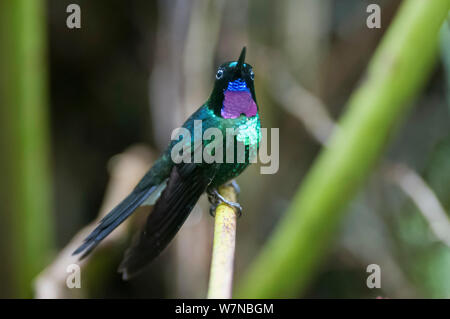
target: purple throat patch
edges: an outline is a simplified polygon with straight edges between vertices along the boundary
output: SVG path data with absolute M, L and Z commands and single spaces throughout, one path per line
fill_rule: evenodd
M 221 111 L 221 116 L 227 119 L 240 117 L 241 114 L 243 114 L 247 117 L 254 117 L 257 113 L 257 108 L 256 104 L 253 99 L 249 89 L 247 87 L 245 81 L 237 80 L 229 83 L 227 88 L 224 92 L 224 98 L 223 105 Z

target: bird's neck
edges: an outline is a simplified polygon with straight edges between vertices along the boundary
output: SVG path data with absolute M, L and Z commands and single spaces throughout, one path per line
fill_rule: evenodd
M 254 100 L 251 92 L 244 81 L 238 79 L 229 83 L 227 88 L 218 94 L 213 94 L 211 97 L 211 102 L 216 114 L 225 119 L 232 119 L 240 117 L 242 114 L 248 117 L 254 117 L 257 113 L 257 106 Z

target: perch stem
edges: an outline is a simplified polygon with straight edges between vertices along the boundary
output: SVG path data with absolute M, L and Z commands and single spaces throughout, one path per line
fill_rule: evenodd
M 235 209 L 221 202 L 217 207 L 215 211 L 215 217 L 214 236 L 210 274 L 209 285 L 207 296 L 210 299 L 230 299 L 232 294 L 233 270 L 235 249 L 236 227 L 236 213 Z M 235 203 L 237 199 L 236 192 L 232 186 L 223 186 L 219 188 L 219 193 L 226 199 Z

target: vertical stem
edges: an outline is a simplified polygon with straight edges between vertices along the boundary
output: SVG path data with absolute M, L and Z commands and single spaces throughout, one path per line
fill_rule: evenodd
M 9 279 L 11 286 L 15 288 L 11 293 L 15 296 L 25 297 L 30 296 L 32 279 L 43 267 L 48 257 L 52 239 L 51 216 L 51 182 L 49 166 L 49 143 L 47 99 L 46 26 L 45 12 L 46 2 L 41 0 L 19 0 L 9 1 L 0 1 L 0 105 L 0 129 L 2 145 L 2 164 L 5 171 L 0 182 L 7 206 L 2 212 L 9 226 L 1 225 L 8 231 L 7 240 L 9 244 L 5 248 L 12 275 Z
M 212 299 L 230 299 L 232 295 L 232 290 L 233 272 L 235 248 L 236 226 L 236 213 L 234 209 L 225 204 L 220 204 L 217 208 L 215 214 L 214 238 L 212 256 L 210 276 L 207 298 Z M 232 186 L 224 186 L 219 188 L 219 193 L 225 198 L 230 201 L 236 202 L 236 194 Z

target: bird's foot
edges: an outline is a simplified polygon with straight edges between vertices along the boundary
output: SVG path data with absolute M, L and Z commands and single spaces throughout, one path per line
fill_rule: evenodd
M 227 184 L 227 185 L 232 186 L 238 196 L 240 193 L 240 188 L 237 182 L 235 182 L 237 181 L 233 179 L 232 181 Z
M 211 204 L 210 211 L 210 215 L 214 217 L 215 217 L 215 213 L 217 206 L 223 203 L 233 208 L 236 208 L 237 217 L 239 218 L 242 214 L 242 207 L 239 203 L 230 201 L 224 198 L 217 190 L 218 189 L 213 189 L 209 191 L 208 192 L 208 199 Z M 236 186 L 232 185 L 234 189 L 234 187 Z

